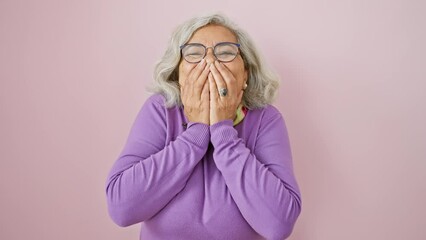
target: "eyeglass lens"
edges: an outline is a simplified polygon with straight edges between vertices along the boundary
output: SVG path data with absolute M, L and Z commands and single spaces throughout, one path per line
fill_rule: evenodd
M 223 44 L 219 44 L 214 47 L 214 54 L 217 59 L 222 62 L 229 62 L 233 60 L 234 60 L 238 53 L 238 46 L 234 44 L 230 43 L 221 43 Z M 203 45 L 199 44 L 188 44 L 182 48 L 182 54 L 185 60 L 191 63 L 195 63 L 199 62 L 205 57 L 206 53 L 206 49 Z

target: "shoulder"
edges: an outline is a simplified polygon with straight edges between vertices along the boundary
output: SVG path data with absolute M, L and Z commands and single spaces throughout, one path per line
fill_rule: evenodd
M 269 131 L 281 126 L 285 126 L 284 118 L 278 109 L 274 106 L 270 105 L 266 105 L 266 106 L 261 108 L 257 108 L 249 110 L 243 122 L 248 131 L 252 131 L 256 132 L 257 131 L 262 132 L 266 130 Z
M 140 108 L 138 116 L 138 119 L 141 119 L 154 118 L 158 121 L 160 119 L 164 118 L 165 114 L 166 114 L 165 99 L 161 94 L 153 94 L 147 98 Z
M 166 104 L 166 98 L 161 94 L 157 93 L 148 97 L 143 105 L 141 110 L 141 114 L 145 115 L 149 115 L 159 121 L 160 120 L 167 123 L 167 119 L 171 119 L 178 118 L 181 114 L 181 108 L 177 106 L 167 107 Z
M 147 111 L 151 111 L 160 112 L 164 113 L 167 112 L 167 108 L 165 104 L 166 103 L 166 99 L 165 98 L 162 94 L 156 93 L 154 94 L 153 94 L 146 99 L 142 106 L 142 110 Z
M 164 95 L 160 93 L 155 93 L 153 94 L 147 98 L 144 105 L 154 105 L 158 108 L 161 108 L 167 111 L 175 109 L 180 109 L 181 107 L 177 105 L 169 106 L 167 106 L 167 101 L 168 101 Z
M 145 105 L 149 104 L 150 105 L 155 105 L 163 107 L 165 107 L 165 97 L 162 95 L 158 93 L 155 93 L 148 97 L 145 102 Z
M 250 110 L 249 111 L 250 114 L 256 116 L 254 117 L 262 121 L 269 121 L 269 120 L 282 118 L 282 114 L 281 113 L 275 106 L 269 104 L 264 107 Z
M 246 117 L 243 121 L 241 128 L 242 133 L 241 134 L 250 148 L 254 149 L 259 146 L 258 141 L 268 141 L 271 139 L 285 139 L 283 138 L 287 133 L 287 132 L 284 120 L 279 110 L 275 106 L 269 105 L 264 106 L 266 107 L 252 109 L 248 111 Z

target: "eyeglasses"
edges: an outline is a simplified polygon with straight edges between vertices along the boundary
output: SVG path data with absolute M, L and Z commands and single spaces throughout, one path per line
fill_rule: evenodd
M 221 62 L 230 62 L 234 60 L 239 53 L 240 44 L 236 43 L 228 42 L 221 42 L 212 47 L 207 47 L 202 44 L 198 43 L 190 43 L 180 46 L 182 56 L 187 62 L 192 63 L 199 63 L 206 56 L 208 48 L 213 48 L 213 53 L 217 60 Z

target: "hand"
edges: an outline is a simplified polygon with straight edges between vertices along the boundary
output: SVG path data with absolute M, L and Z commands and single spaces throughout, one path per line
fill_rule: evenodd
M 206 65 L 206 61 L 204 59 L 192 69 L 187 79 L 181 79 L 181 97 L 184 108 L 184 113 L 187 119 L 191 122 L 198 122 L 203 123 L 208 125 L 210 123 L 210 119 L 209 114 L 210 114 L 209 91 L 209 83 L 207 80 L 207 76 L 209 72 L 210 63 Z
M 241 102 L 243 94 L 243 90 L 238 84 L 238 82 L 230 71 L 221 63 L 215 61 L 210 67 L 210 72 L 208 76 L 210 88 L 210 125 L 212 125 L 223 120 L 229 119 L 232 120 L 235 118 L 237 108 Z M 220 96 L 218 89 L 221 89 L 225 87 L 228 91 L 226 96 Z

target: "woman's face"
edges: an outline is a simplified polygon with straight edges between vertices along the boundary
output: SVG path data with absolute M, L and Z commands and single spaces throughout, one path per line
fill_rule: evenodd
M 229 30 L 225 27 L 218 25 L 208 25 L 199 29 L 194 33 L 192 37 L 187 43 L 198 43 L 202 44 L 206 47 L 212 47 L 221 42 L 232 42 L 237 43 L 236 36 Z M 244 84 L 247 80 L 247 71 L 244 67 L 244 61 L 239 53 L 234 60 L 230 62 L 222 62 L 233 75 L 236 80 L 235 84 L 242 89 Z M 182 84 L 183 79 L 187 79 L 193 68 L 197 66 L 197 64 L 189 63 L 182 58 L 179 67 L 179 84 Z M 207 53 L 205 59 L 207 63 L 213 63 L 216 59 L 213 53 L 213 48 L 208 48 Z

